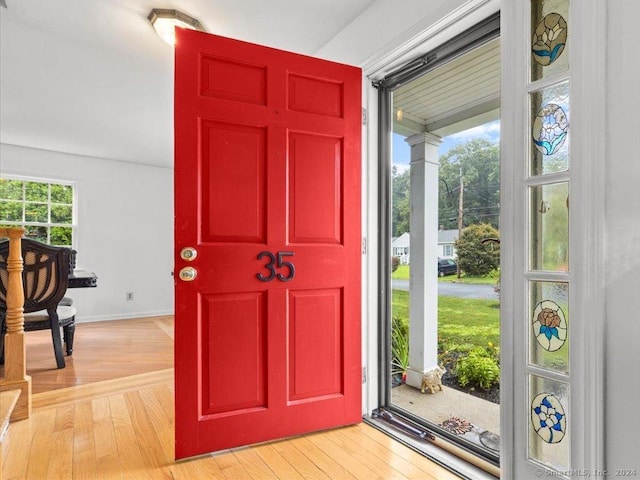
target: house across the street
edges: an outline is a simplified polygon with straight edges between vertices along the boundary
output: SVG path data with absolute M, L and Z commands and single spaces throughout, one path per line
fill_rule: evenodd
M 441 230 L 438 231 L 438 258 L 452 259 L 456 258 L 456 253 L 455 242 L 458 237 L 458 229 Z M 410 236 L 409 232 L 406 232 L 401 235 L 392 239 L 392 256 L 398 257 L 400 261 L 400 264 L 405 265 L 410 263 Z

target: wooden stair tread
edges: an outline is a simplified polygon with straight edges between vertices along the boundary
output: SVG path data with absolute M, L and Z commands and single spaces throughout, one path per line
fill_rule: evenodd
M 7 429 L 11 415 L 20 395 L 20 390 L 8 390 L 0 392 L 0 441 L 1 441 Z

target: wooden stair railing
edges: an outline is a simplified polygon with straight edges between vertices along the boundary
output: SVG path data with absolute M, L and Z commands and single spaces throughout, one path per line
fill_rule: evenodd
M 20 395 L 11 415 L 11 421 L 25 419 L 30 416 L 32 402 L 31 377 L 26 374 L 26 367 L 23 306 L 24 306 L 24 294 L 22 278 L 23 264 L 21 249 L 21 239 L 24 234 L 24 229 L 16 227 L 0 227 L 0 237 L 9 237 L 9 252 L 7 260 L 8 279 L 7 283 L 6 304 L 7 308 L 5 320 L 7 329 L 4 339 L 4 378 L 0 379 L 0 391 L 19 390 Z

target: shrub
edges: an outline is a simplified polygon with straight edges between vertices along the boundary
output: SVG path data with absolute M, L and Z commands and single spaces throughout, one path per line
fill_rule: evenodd
M 404 380 L 409 363 L 409 341 L 408 324 L 407 320 L 397 316 L 392 316 L 392 323 L 391 337 L 392 343 L 392 374 L 402 374 Z
M 484 278 L 495 280 L 499 280 L 500 278 L 500 269 L 499 267 L 489 271 L 486 275 L 485 273 Z
M 494 242 L 481 243 L 488 238 L 496 238 L 500 235 L 495 228 L 488 224 L 474 224 L 464 229 L 461 236 L 456 242 L 456 250 L 460 267 L 467 275 L 474 276 L 483 276 L 488 274 L 493 270 L 499 268 L 499 246 Z
M 464 387 L 469 384 L 485 389 L 488 389 L 495 384 L 499 382 L 500 374 L 500 369 L 496 360 L 474 349 L 469 355 L 459 360 L 457 366 L 458 383 Z
M 391 271 L 394 272 L 397 270 L 400 264 L 400 261 L 398 257 L 396 256 L 392 256 L 391 261 Z
M 500 272 L 500 268 L 497 268 L 485 275 L 485 278 L 495 280 L 494 290 L 500 297 L 501 289 Z
M 470 354 L 487 357 L 493 359 L 499 366 L 500 360 L 500 351 L 499 346 L 495 345 L 491 342 L 488 342 L 487 346 L 483 347 L 476 347 L 470 351 Z

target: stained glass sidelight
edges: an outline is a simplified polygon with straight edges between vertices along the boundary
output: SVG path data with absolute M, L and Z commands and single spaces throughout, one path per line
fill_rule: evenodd
M 568 121 L 565 111 L 558 105 L 550 103 L 537 112 L 533 123 L 532 134 L 535 147 L 544 155 L 552 155 L 558 151 L 564 144 L 568 133 Z
M 569 168 L 569 87 L 568 82 L 563 82 L 531 93 L 531 110 L 532 114 L 531 133 L 532 146 L 531 151 L 531 175 L 540 175 L 565 171 Z
M 554 13 L 550 13 L 543 18 L 537 25 L 533 33 L 532 46 L 532 54 L 535 61 L 542 66 L 547 66 L 555 62 L 562 53 L 566 45 L 567 33 L 567 25 L 566 21 L 560 14 Z
M 541 393 L 534 398 L 531 404 L 531 417 L 533 429 L 544 442 L 553 444 L 559 442 L 564 438 L 566 431 L 566 415 L 561 403 L 555 395 L 548 393 Z
M 569 28 L 567 20 L 569 12 L 569 0 L 531 0 L 531 80 L 535 81 L 567 70 L 569 65 L 569 54 L 568 50 Z
M 529 458 L 558 470 L 568 470 L 570 466 L 570 444 L 569 440 L 570 428 L 569 395 L 569 384 L 534 375 L 529 375 L 530 419 L 528 441 L 528 450 Z
M 529 342 L 530 364 L 561 373 L 567 373 L 569 368 L 568 359 L 569 338 L 568 313 L 568 296 L 569 284 L 564 282 L 529 281 L 529 303 L 531 314 L 530 338 Z
M 558 271 L 567 272 L 569 268 L 568 262 L 569 256 L 569 187 L 568 182 L 557 183 L 530 187 L 530 207 L 531 211 L 530 230 L 530 270 Z
M 567 326 L 564 313 L 560 307 L 555 302 L 548 300 L 544 300 L 535 307 L 533 314 L 533 325 L 534 335 L 539 344 L 546 350 L 552 352 L 556 351 L 564 345 L 567 337 Z
M 570 52 L 569 0 L 530 0 L 530 81 L 527 88 L 529 114 L 526 168 L 528 179 L 528 273 L 525 281 L 527 292 L 525 305 L 526 337 L 528 354 L 525 369 L 525 412 L 527 425 L 527 459 L 536 469 L 536 477 L 546 473 L 546 468 L 553 469 L 561 476 L 571 468 L 571 451 L 570 368 L 569 353 L 572 329 L 569 317 L 569 221 L 571 117 L 570 104 L 569 62 Z

